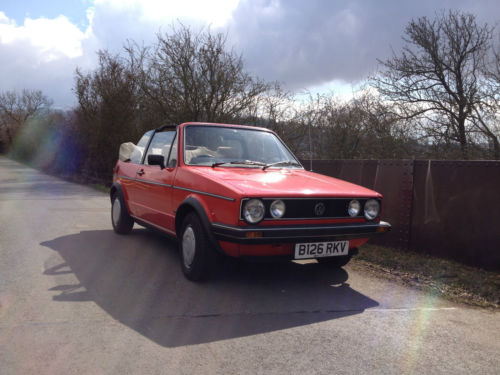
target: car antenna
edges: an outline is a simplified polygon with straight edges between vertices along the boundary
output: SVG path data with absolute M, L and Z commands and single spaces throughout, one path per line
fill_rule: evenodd
M 310 165 L 310 170 L 312 173 L 313 169 L 312 164 L 313 163 L 312 159 L 313 159 L 312 145 L 311 130 L 312 123 L 310 123 L 308 128 L 309 144 L 309 153 L 310 159 L 309 157 Z

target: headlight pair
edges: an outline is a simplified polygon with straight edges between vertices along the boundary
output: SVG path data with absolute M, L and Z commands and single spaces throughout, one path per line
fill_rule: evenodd
M 380 205 L 378 201 L 374 199 L 370 199 L 365 202 L 364 209 L 364 215 L 367 220 L 372 220 L 376 218 L 379 214 L 380 210 Z M 354 199 L 349 202 L 348 210 L 348 214 L 352 217 L 354 217 L 358 215 L 361 209 L 361 205 L 359 201 Z
M 244 205 L 242 213 L 245 220 L 250 224 L 256 224 L 263 220 L 265 213 L 265 206 L 261 199 L 249 199 Z M 269 211 L 272 217 L 277 219 L 283 217 L 286 208 L 285 203 L 281 200 L 275 200 L 271 203 Z
M 242 214 L 244 220 L 250 224 L 256 224 L 264 219 L 266 209 L 262 199 L 253 198 L 245 202 L 243 207 Z M 364 205 L 364 215 L 367 220 L 373 220 L 378 217 L 380 210 L 380 204 L 378 200 L 374 199 L 368 199 Z M 282 218 L 285 214 L 286 206 L 282 200 L 278 199 L 273 201 L 269 207 L 269 211 L 271 216 L 276 219 Z M 348 213 L 350 217 L 354 217 L 358 216 L 361 210 L 361 205 L 359 201 L 354 199 L 349 202 L 348 209 Z

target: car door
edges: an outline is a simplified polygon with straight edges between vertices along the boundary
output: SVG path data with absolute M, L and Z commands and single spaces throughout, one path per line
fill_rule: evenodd
M 137 171 L 141 166 L 147 146 L 150 141 L 154 131 L 152 130 L 145 133 L 141 138 L 135 147 L 135 148 L 128 161 L 119 164 L 115 170 L 115 174 L 120 178 L 120 181 L 130 214 L 134 216 L 138 215 L 139 210 L 137 206 L 136 201 L 138 194 L 138 184 L 135 179 L 136 179 Z
M 172 186 L 175 175 L 177 163 L 177 131 L 171 127 L 166 130 L 155 132 L 147 150 L 142 164 L 139 166 L 135 180 L 137 184 L 137 193 L 135 201 L 139 211 L 137 216 L 147 224 L 154 226 L 175 234 L 175 218 L 171 202 L 172 198 Z M 148 155 L 160 155 L 164 156 L 165 165 L 161 166 L 157 165 L 148 165 Z

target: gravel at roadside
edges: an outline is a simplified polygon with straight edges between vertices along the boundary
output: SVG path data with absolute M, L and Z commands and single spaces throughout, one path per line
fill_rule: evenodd
M 349 267 L 380 277 L 398 282 L 411 287 L 431 293 L 437 296 L 468 305 L 496 309 L 500 309 L 500 272 L 488 271 L 464 265 L 460 263 L 410 251 L 405 251 L 372 245 L 367 245 L 359 249 L 359 254 L 350 262 Z

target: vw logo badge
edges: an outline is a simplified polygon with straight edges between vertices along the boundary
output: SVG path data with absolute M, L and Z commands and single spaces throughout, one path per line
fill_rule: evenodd
M 322 216 L 325 212 L 326 208 L 324 203 L 320 202 L 314 206 L 314 212 L 316 216 Z

